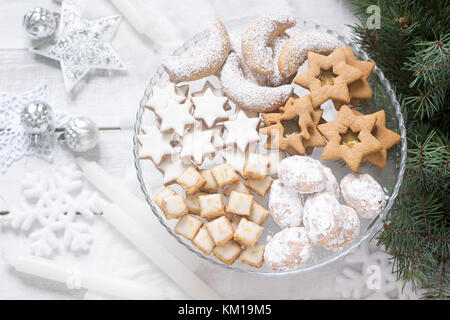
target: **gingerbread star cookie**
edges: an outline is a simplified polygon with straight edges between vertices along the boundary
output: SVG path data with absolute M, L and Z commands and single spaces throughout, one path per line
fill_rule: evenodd
M 192 100 L 195 106 L 194 115 L 195 119 L 202 120 L 209 129 L 216 123 L 221 121 L 228 120 L 229 116 L 225 110 L 225 106 L 228 102 L 228 98 L 224 96 L 217 93 L 219 91 L 213 89 L 211 85 L 207 82 L 201 92 L 193 93 Z
M 362 78 L 349 85 L 350 103 L 351 105 L 356 106 L 361 99 L 370 99 L 372 96 L 372 91 L 370 86 L 368 82 L 368 78 L 372 71 L 375 66 L 375 63 L 370 61 L 361 61 L 356 58 L 351 48 L 348 46 L 344 48 L 346 59 L 346 63 L 354 67 L 359 69 L 363 74 Z M 344 103 L 336 101 L 332 101 L 337 111 Z
M 144 126 L 142 130 L 144 134 L 138 135 L 137 134 L 137 138 L 141 146 L 139 153 L 139 159 L 151 159 L 156 165 L 160 164 L 162 160 L 176 153 L 175 149 L 171 146 L 172 139 L 172 135 L 168 134 L 161 133 L 159 129 L 154 125 L 149 126 Z
M 308 69 L 303 72 L 294 79 L 295 83 L 310 90 L 311 99 L 314 107 L 317 107 L 327 100 L 330 99 L 349 104 L 350 100 L 349 90 L 348 86 L 361 78 L 363 74 L 360 70 L 346 63 L 345 49 L 341 48 L 333 52 L 327 56 L 316 53 L 312 51 L 308 52 Z
M 343 159 L 352 171 L 356 172 L 362 160 L 366 156 L 381 150 L 383 146 L 371 132 L 375 125 L 377 118 L 375 114 L 359 116 L 355 114 L 347 105 L 343 105 L 338 113 L 336 120 L 323 124 L 318 125 L 318 129 L 323 136 L 327 139 L 327 144 L 322 155 L 322 160 Z
M 323 112 L 321 109 L 314 109 L 311 100 L 310 95 L 306 95 L 300 98 L 290 98 L 284 107 L 280 108 L 281 113 L 269 113 L 262 116 L 266 123 L 272 124 L 259 130 L 260 132 L 269 136 L 267 141 L 266 148 L 271 149 L 279 149 L 287 151 L 291 154 L 305 154 L 306 147 L 325 146 L 325 142 L 316 127 L 320 120 Z
M 374 127 L 371 132 L 375 137 L 383 146 L 381 150 L 375 153 L 370 154 L 364 157 L 363 162 L 369 162 L 373 164 L 378 167 L 383 168 L 386 166 L 387 156 L 387 150 L 389 149 L 401 141 L 401 136 L 391 130 L 386 128 L 385 113 L 386 111 L 382 110 L 374 113 L 377 119 Z M 364 115 L 356 110 L 352 109 L 355 114 L 359 116 L 363 116 Z

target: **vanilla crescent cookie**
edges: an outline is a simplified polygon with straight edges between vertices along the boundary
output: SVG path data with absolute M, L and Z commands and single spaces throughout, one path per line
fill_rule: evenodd
M 185 54 L 180 56 L 170 57 L 161 63 L 163 67 L 169 75 L 170 80 L 174 82 L 191 81 L 199 79 L 214 74 L 222 65 L 230 51 L 231 47 L 229 36 L 224 24 L 220 20 L 216 19 L 209 29 L 209 35 L 205 44 L 200 44 L 201 50 L 194 50 L 196 54 Z
M 341 206 L 333 193 L 327 192 L 321 192 L 309 196 L 306 200 L 303 210 L 303 222 L 309 239 L 314 243 L 322 246 L 337 238 L 340 234 L 342 225 L 341 214 Z
M 260 16 L 254 21 L 244 33 L 242 37 L 242 54 L 247 64 L 253 71 L 261 74 L 270 75 L 274 73 L 274 66 L 272 57 L 267 49 L 272 40 L 283 33 L 288 29 L 296 25 L 295 18 L 285 14 L 277 13 Z
M 289 85 L 285 85 L 277 87 L 266 87 L 260 86 L 245 78 L 241 70 L 239 58 L 236 53 L 230 53 L 223 66 L 220 77 L 225 94 L 237 105 L 243 109 L 250 111 L 261 112 L 267 112 L 276 111 L 280 106 L 284 105 L 291 95 L 293 91 L 293 87 Z
M 323 245 L 323 247 L 329 250 L 336 251 L 341 251 L 346 248 L 355 241 L 359 233 L 360 227 L 360 223 L 358 215 L 353 208 L 347 206 L 341 205 L 341 220 L 342 224 L 341 226 L 341 230 L 336 237 Z
M 320 162 L 309 157 L 296 155 L 296 156 L 287 157 L 281 161 L 278 166 L 278 177 L 285 185 L 294 189 L 298 192 L 304 194 L 309 194 L 323 191 L 326 186 L 326 179 Z
M 269 200 L 268 207 L 271 215 L 274 220 L 281 228 L 294 227 L 300 226 L 302 224 L 303 208 L 303 200 L 302 195 L 298 193 L 293 189 L 286 186 L 277 178 L 272 184 L 269 194 Z
M 290 37 L 285 32 L 279 36 L 273 39 L 274 40 L 270 43 L 270 47 L 272 50 L 272 55 L 274 63 L 274 73 L 266 78 L 269 85 L 274 87 L 286 84 L 291 83 L 295 75 L 292 75 L 288 77 L 283 76 L 280 72 L 278 66 L 278 60 L 284 45 Z
M 381 213 L 386 205 L 386 195 L 381 186 L 373 177 L 368 174 L 350 173 L 341 180 L 340 184 L 342 195 L 347 205 L 353 208 L 361 217 L 369 219 L 374 218 Z
M 337 49 L 345 46 L 341 41 L 327 33 L 321 31 L 311 30 L 293 36 L 286 41 L 282 49 L 278 59 L 278 68 L 281 74 L 285 77 L 289 77 L 297 73 L 299 68 L 307 59 L 307 55 L 309 51 L 322 54 L 327 54 L 332 52 Z
M 308 260 L 311 254 L 312 248 L 311 243 L 306 234 L 305 228 L 301 227 L 295 227 L 291 228 L 287 228 L 275 234 L 266 245 L 264 253 L 264 261 L 270 269 L 278 271 L 285 271 L 294 270 L 298 268 Z

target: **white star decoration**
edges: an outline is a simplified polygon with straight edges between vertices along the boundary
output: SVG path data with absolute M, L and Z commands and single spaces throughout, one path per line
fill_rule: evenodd
M 159 129 L 154 125 L 141 127 L 144 134 L 136 135 L 138 140 L 141 145 L 141 149 L 139 155 L 140 159 L 150 159 L 156 164 L 154 165 L 159 165 L 164 158 L 173 154 L 175 154 L 175 150 L 170 144 L 172 140 L 172 135 L 166 134 L 161 133 Z
M 176 91 L 182 91 L 182 88 L 176 87 L 174 83 L 170 82 L 163 88 L 156 86 L 152 86 L 152 94 L 151 98 L 147 101 L 146 107 L 154 111 L 164 108 L 166 108 L 170 99 L 174 100 L 179 103 L 185 102 L 186 97 L 180 94 Z
M 112 39 L 118 27 L 121 20 L 121 16 L 113 16 L 92 21 L 82 18 L 79 8 L 71 1 L 64 1 L 61 8 L 61 16 L 59 26 L 54 39 L 50 42 L 46 41 L 41 42 L 37 47 L 31 49 L 32 52 L 42 55 L 60 62 L 62 72 L 65 86 L 67 91 L 70 91 L 90 69 L 126 70 L 125 66 L 109 43 Z
M 228 101 L 228 97 L 218 97 L 214 94 L 210 88 L 207 88 L 203 96 L 196 97 L 192 97 L 192 100 L 195 106 L 194 117 L 199 120 L 203 120 L 209 129 L 217 122 L 223 120 L 228 120 L 228 115 L 226 111 L 225 113 L 224 106 Z
M 256 142 L 260 141 L 260 137 L 257 131 L 257 128 L 260 122 L 259 118 L 248 118 L 242 110 L 238 112 L 236 119 L 224 122 L 224 125 L 227 130 L 227 135 L 225 139 L 225 144 L 230 145 L 235 143 L 240 150 L 244 153 L 246 148 L 249 143 Z
M 216 151 L 215 147 L 212 143 L 213 130 L 202 130 L 200 125 L 199 127 L 198 124 L 192 128 L 190 132 L 185 135 L 182 140 L 182 148 L 180 156 L 183 159 L 191 158 L 198 166 L 202 164 L 205 156 L 214 154 Z
M 195 119 L 191 116 L 192 103 L 189 101 L 181 104 L 174 100 L 170 99 L 166 108 L 154 110 L 161 120 L 160 128 L 161 132 L 168 132 L 173 131 L 179 135 L 179 136 L 183 136 L 186 127 L 195 123 Z

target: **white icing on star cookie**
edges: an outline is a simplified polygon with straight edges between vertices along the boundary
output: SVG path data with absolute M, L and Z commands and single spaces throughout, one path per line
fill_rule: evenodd
M 224 125 L 227 130 L 227 135 L 225 139 L 226 145 L 236 144 L 239 149 L 244 153 L 248 144 L 254 142 L 260 142 L 260 137 L 257 129 L 260 122 L 260 118 L 250 118 L 241 110 L 239 110 L 236 119 L 224 122 Z
M 176 153 L 175 149 L 171 146 L 172 138 L 172 134 L 167 134 L 161 133 L 159 129 L 154 125 L 141 127 L 144 134 L 137 135 L 138 142 L 142 145 L 139 153 L 139 159 L 151 159 L 156 165 L 160 164 L 162 160 L 171 155 Z
M 195 106 L 194 115 L 195 119 L 199 120 L 203 120 L 207 127 L 210 128 L 218 122 L 223 121 L 228 119 L 229 117 L 227 113 L 224 109 L 225 104 L 227 103 L 228 99 L 227 97 L 220 97 L 216 96 L 210 88 L 207 88 L 205 92 L 202 96 L 192 97 L 192 100 Z
M 195 121 L 194 117 L 191 115 L 192 105 L 191 101 L 187 101 L 181 104 L 174 100 L 170 99 L 166 108 L 158 109 L 154 111 L 161 120 L 160 129 L 161 132 L 166 133 L 174 132 L 180 136 L 184 135 L 185 128 L 194 125 Z
M 197 123 L 189 132 L 185 134 L 181 141 L 182 149 L 181 147 L 180 157 L 183 159 L 190 159 L 196 163 L 199 167 L 202 164 L 206 156 L 212 156 L 216 153 L 216 149 L 212 142 L 213 130 L 201 130 L 201 123 Z
M 178 154 L 176 154 L 162 161 L 159 166 L 159 170 L 163 173 L 163 180 L 164 186 L 175 182 L 176 179 L 192 165 L 190 164 L 185 164 Z
M 152 88 L 152 95 L 145 105 L 148 109 L 155 111 L 161 109 L 166 108 L 170 99 L 172 99 L 179 103 L 185 102 L 187 93 L 188 86 L 176 87 L 174 83 L 170 82 L 163 88 L 153 85 Z

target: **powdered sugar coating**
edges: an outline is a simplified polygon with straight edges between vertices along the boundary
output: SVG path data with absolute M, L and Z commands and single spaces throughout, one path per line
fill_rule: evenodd
M 278 61 L 278 67 L 281 74 L 286 77 L 294 75 L 302 64 L 306 61 L 308 52 L 311 51 L 322 54 L 327 54 L 335 50 L 344 46 L 344 44 L 336 38 L 325 32 L 314 30 L 310 30 L 291 37 L 284 45 L 281 51 Z
M 257 18 L 244 33 L 242 37 L 242 54 L 246 62 L 253 71 L 261 74 L 270 75 L 274 73 L 274 66 L 272 57 L 267 47 L 272 41 L 276 37 L 283 33 L 287 29 L 295 26 L 296 22 L 294 18 L 285 14 L 277 13 L 264 15 Z
M 306 199 L 303 211 L 303 223 L 308 236 L 313 243 L 320 245 L 325 245 L 338 237 L 341 230 L 342 221 L 341 220 L 341 206 L 333 193 L 327 192 L 321 192 L 310 196 Z
M 270 48 L 272 49 L 272 54 L 274 66 L 274 73 L 268 76 L 267 79 L 269 85 L 274 87 L 290 83 L 293 77 L 285 77 L 279 72 L 278 65 L 278 60 L 282 50 L 282 48 L 286 42 L 290 38 L 285 32 L 279 36 L 274 38 L 270 44 Z
M 200 44 L 201 50 L 192 49 L 191 53 L 166 59 L 162 64 L 163 67 L 169 75 L 170 80 L 174 82 L 191 81 L 195 80 L 214 74 L 222 65 L 231 49 L 231 46 L 227 30 L 222 22 L 218 19 L 214 21 L 209 30 L 209 35 L 206 44 Z
M 293 188 L 298 192 L 304 194 L 309 194 L 323 191 L 325 188 L 325 176 L 320 162 L 309 157 L 296 155 L 294 156 L 288 157 L 280 161 L 278 168 L 278 178 L 287 186 Z
M 325 186 L 324 191 L 330 192 L 335 194 L 336 198 L 339 199 L 340 197 L 340 190 L 339 185 L 331 169 L 327 167 L 322 164 L 322 169 L 324 174 L 325 180 Z
M 231 50 L 236 53 L 239 59 L 241 69 L 243 74 L 246 79 L 258 85 L 265 86 L 267 83 L 267 78 L 265 75 L 257 73 L 251 70 L 245 61 L 242 55 L 241 44 L 242 39 L 242 35 L 232 34 L 230 37 L 231 46 Z
M 360 230 L 360 223 L 358 215 L 355 210 L 350 207 L 341 204 L 341 211 L 340 209 L 341 217 L 341 231 L 339 232 L 337 237 L 331 240 L 325 244 L 323 246 L 327 249 L 334 251 L 341 251 L 346 248 L 352 243 L 356 240 Z
M 281 228 L 296 227 L 302 225 L 303 207 L 303 200 L 302 196 L 294 190 L 286 186 L 278 179 L 273 182 L 270 190 L 268 207 L 271 215 L 274 220 Z
M 267 112 L 276 111 L 280 106 L 284 105 L 292 93 L 293 87 L 289 85 L 285 85 L 277 87 L 266 87 L 260 86 L 249 80 L 245 79 L 241 69 L 238 56 L 234 53 L 230 53 L 222 68 L 220 79 L 222 83 L 225 94 L 236 104 L 243 109 L 250 111 L 263 112 Z
M 386 196 L 381 186 L 373 177 L 368 174 L 350 173 L 341 180 L 340 184 L 342 195 L 348 206 L 352 207 L 361 217 L 370 219 L 374 218 L 382 212 L 386 205 Z
M 280 271 L 287 271 L 297 269 L 308 260 L 311 254 L 311 244 L 303 227 L 294 227 L 292 228 L 286 228 L 274 235 L 266 245 L 264 253 L 264 259 L 267 266 L 273 270 Z

